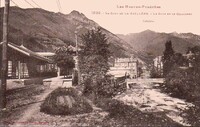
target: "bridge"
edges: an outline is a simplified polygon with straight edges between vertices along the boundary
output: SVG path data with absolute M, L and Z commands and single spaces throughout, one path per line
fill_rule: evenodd
M 126 81 L 126 85 L 127 89 L 130 89 L 130 84 L 134 84 L 134 83 L 138 84 L 147 83 L 164 83 L 164 78 L 148 78 L 140 79 L 142 78 L 139 78 L 135 79 L 126 79 L 125 83 Z

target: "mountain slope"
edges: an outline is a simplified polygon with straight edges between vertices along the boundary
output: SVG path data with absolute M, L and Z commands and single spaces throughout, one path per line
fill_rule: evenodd
M 37 9 L 23 9 L 16 7 L 10 7 L 9 24 L 9 41 L 19 45 L 23 43 L 23 45 L 30 49 L 34 51 L 55 51 L 56 48 L 62 46 L 72 44 L 70 45 L 75 45 L 75 31 L 78 30 L 78 42 L 81 43 L 80 35 L 92 29 L 99 27 L 103 30 L 102 31 L 107 37 L 110 44 L 110 48 L 114 55 L 119 57 L 124 56 L 128 56 L 134 52 L 130 45 L 126 42 L 104 28 L 103 28 L 93 21 L 89 19 L 83 14 L 76 11 L 72 11 L 71 13 L 66 15 L 59 13 L 50 12 L 45 10 L 36 8 Z M 0 39 L 2 39 L 2 25 L 0 31 L 1 34 Z M 1 7 L 1 18 L 2 19 L 2 14 L 3 10 Z M 2 20 L 0 20 L 1 25 L 2 24 Z
M 175 52 L 184 53 L 185 53 L 188 47 L 197 46 L 195 45 L 200 45 L 200 36 L 192 34 L 193 33 L 180 33 L 182 34 L 174 33 L 168 33 L 170 34 L 164 33 L 159 33 L 149 30 L 144 31 L 139 33 L 135 33 L 126 35 L 118 35 L 118 36 L 126 41 L 138 52 L 142 53 L 146 53 L 147 55 L 154 56 L 162 55 L 165 48 L 165 45 L 166 41 L 171 40 L 172 42 L 173 47 L 175 51 Z

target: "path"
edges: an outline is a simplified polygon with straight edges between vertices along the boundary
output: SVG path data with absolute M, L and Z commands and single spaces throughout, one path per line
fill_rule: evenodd
M 42 102 L 47 96 L 51 91 L 55 89 L 63 83 L 63 79 L 61 78 L 58 79 L 54 78 L 56 79 L 51 79 L 52 83 L 51 81 L 50 89 L 48 89 L 42 94 L 38 97 L 38 103 L 36 104 L 31 105 L 25 112 L 25 114 L 17 121 L 16 121 L 14 125 L 9 125 L 14 127 L 17 126 L 23 126 L 21 125 L 30 126 L 46 126 L 44 127 L 53 126 L 64 126 L 62 127 L 71 126 L 98 126 L 102 124 L 103 119 L 109 114 L 100 108 L 96 107 L 91 101 L 86 98 L 87 100 L 93 108 L 93 111 L 89 113 L 80 114 L 74 115 L 68 115 L 64 116 L 58 115 L 51 115 L 41 112 L 40 111 L 40 106 Z
M 59 76 L 61 77 L 57 77 L 48 79 L 49 80 L 51 80 L 50 88 L 47 88 L 42 94 L 38 95 L 37 99 L 38 97 L 38 102 L 33 104 L 26 110 L 21 118 L 16 121 L 14 125 L 10 125 L 13 126 L 18 126 L 31 124 L 31 123 L 27 122 L 31 117 L 34 113 L 40 111 L 40 106 L 41 104 L 48 95 L 54 90 L 60 86 L 62 86 L 63 80 L 64 80 L 63 77 Z M 32 125 L 33 124 L 35 123 L 32 123 Z
M 115 97 L 115 99 L 116 99 L 120 100 L 129 105 L 132 105 L 140 110 L 144 112 L 161 112 L 165 113 L 168 117 L 177 122 L 185 126 L 189 126 L 188 125 L 187 123 L 184 123 L 183 118 L 179 116 L 180 112 L 188 108 L 188 106 L 192 106 L 192 104 L 188 103 L 183 100 L 175 98 L 173 98 L 166 94 L 160 92 L 160 90 L 154 88 L 152 83 L 144 83 L 142 84 L 135 84 L 135 85 L 132 89 L 126 90 L 128 91 L 124 93 Z M 159 84 L 155 84 L 153 85 L 157 85 Z

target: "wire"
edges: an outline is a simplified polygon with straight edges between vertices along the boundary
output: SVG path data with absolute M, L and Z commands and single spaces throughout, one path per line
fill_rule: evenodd
M 62 13 L 62 8 L 60 2 L 60 0 L 58 0 L 58 2 Z
M 37 20 L 36 20 L 33 18 L 31 18 L 33 17 L 24 11 L 30 18 L 37 22 Z M 20 8 L 19 5 L 12 0 L 11 1 L 12 3 L 16 5 L 16 6 Z
M 24 1 L 34 8 L 35 8 L 31 3 L 26 0 L 24 0 Z
M 35 19 L 29 14 L 25 11 L 24 11 L 29 17 L 30 18 L 36 22 L 36 23 L 41 25 L 42 27 L 43 25 L 43 29 L 44 28 L 48 31 L 50 30 L 47 28 L 42 24 Z M 16 5 L 16 6 L 20 8 L 19 5 L 12 0 L 11 1 L 12 3 Z M 56 32 L 55 34 L 53 31 L 51 31 L 54 36 L 56 36 Z
M 40 8 L 42 7 L 40 6 L 33 0 L 31 0 L 34 4 Z
M 55 1 L 57 2 L 57 7 L 58 5 L 59 12 L 63 12 L 62 11 L 61 5 L 59 0 Z
M 18 8 L 19 6 L 12 0 L 10 1 L 17 6 Z
M 60 8 L 58 2 L 58 0 L 56 0 L 56 3 L 59 11 L 60 13 Z

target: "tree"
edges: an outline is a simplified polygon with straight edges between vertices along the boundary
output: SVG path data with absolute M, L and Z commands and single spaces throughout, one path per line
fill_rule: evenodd
M 171 93 L 175 96 L 181 97 L 188 100 L 198 100 L 200 96 L 199 94 L 200 88 L 200 79 L 199 81 L 200 73 L 200 59 L 199 55 L 200 51 L 200 47 L 196 46 L 192 48 L 188 48 L 187 55 L 187 59 L 182 56 L 182 55 L 178 53 L 174 54 L 173 59 L 172 59 L 174 63 L 171 66 L 171 70 L 165 77 L 166 90 Z M 184 68 L 180 68 L 180 66 L 184 66 L 184 64 L 188 64 L 189 63 L 193 66 L 191 66 Z
M 93 30 L 89 31 L 85 34 L 84 33 L 81 37 L 83 44 L 82 49 L 79 54 L 80 68 L 82 74 L 85 74 L 85 81 L 84 79 L 85 85 L 85 92 L 93 92 L 95 97 L 97 96 L 98 90 L 98 85 L 99 87 L 102 83 L 102 79 L 106 76 L 106 74 L 109 68 L 108 60 L 110 56 L 109 46 L 108 41 L 105 34 L 104 35 L 99 27 L 97 30 Z
M 199 81 L 200 73 L 200 46 L 194 46 L 196 47 L 188 48 L 187 55 L 187 59 L 184 59 L 182 55 L 178 54 L 177 53 L 174 57 L 174 61 L 176 61 L 175 65 L 173 67 L 170 72 L 166 75 L 165 80 L 165 91 L 171 93 L 171 95 L 177 97 L 185 99 L 189 102 L 193 102 L 191 103 L 195 105 L 191 107 L 190 106 L 188 110 L 184 111 L 181 115 L 186 118 L 188 123 L 195 127 L 200 126 L 200 120 L 199 122 L 200 114 L 200 105 L 199 101 L 200 95 L 200 79 Z M 177 65 L 181 65 L 183 63 L 189 64 L 191 65 L 186 68 L 181 68 Z
M 172 67 L 173 67 L 174 61 L 173 63 L 174 50 L 173 50 L 171 41 L 167 41 L 165 44 L 165 49 L 163 59 L 163 75 L 165 76 L 170 72 Z
M 200 88 L 199 83 L 200 85 L 199 77 L 200 75 L 196 73 L 195 74 L 194 68 L 188 68 L 182 69 L 184 68 L 179 68 L 178 66 L 174 66 L 172 70 L 166 75 L 165 80 L 165 91 L 172 94 L 170 95 L 176 97 L 180 98 L 185 99 L 188 101 L 195 101 L 199 100 L 200 94 L 199 96 Z
M 161 78 L 162 77 L 161 73 L 157 70 L 156 71 L 155 67 L 152 67 L 151 71 L 150 69 L 150 77 L 153 78 Z
M 173 60 L 174 64 L 178 65 L 179 66 L 185 66 L 187 63 L 187 59 L 183 57 L 184 56 L 180 53 L 175 53 L 173 57 Z
M 58 67 L 60 67 L 64 75 L 66 75 L 70 74 L 71 70 L 75 67 L 75 62 L 73 56 L 73 51 L 69 50 L 69 48 L 65 47 L 60 47 L 62 48 L 58 48 L 56 51 L 56 55 L 54 56 L 54 60 L 57 64 Z
M 196 47 L 189 48 L 187 52 L 189 56 L 188 55 L 188 60 L 190 64 L 191 64 L 194 69 L 195 67 L 195 72 L 200 74 L 200 46 L 194 46 Z

